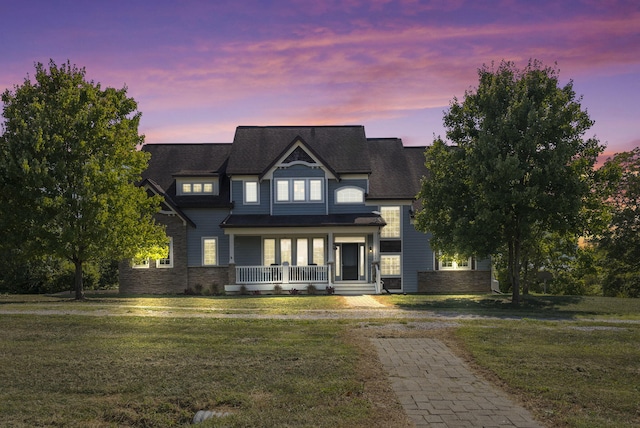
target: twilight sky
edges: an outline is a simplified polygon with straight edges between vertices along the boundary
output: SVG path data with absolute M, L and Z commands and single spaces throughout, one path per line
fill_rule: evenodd
M 143 113 L 141 127 L 148 143 L 231 142 L 237 125 L 293 125 L 362 124 L 369 137 L 401 137 L 406 145 L 430 145 L 434 135 L 444 135 L 442 116 L 453 97 L 463 98 L 465 90 L 477 86 L 477 69 L 483 65 L 510 59 L 523 68 L 531 57 L 559 68 L 562 85 L 573 78 L 576 94 L 584 96 L 582 104 L 596 123 L 586 136 L 597 136 L 611 154 L 640 146 L 640 4 L 637 0 L 359 0 L 120 0 L 100 1 L 68 0 L 0 0 L 0 91 L 22 83 L 28 74 L 33 75 L 35 62 L 67 62 L 86 68 L 87 78 L 118 89 L 126 85 Z

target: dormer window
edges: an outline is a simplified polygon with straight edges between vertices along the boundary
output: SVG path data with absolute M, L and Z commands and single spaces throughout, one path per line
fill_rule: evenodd
M 177 180 L 177 190 L 178 195 L 218 195 L 218 183 L 217 178 L 205 178 L 207 179 L 199 178 L 181 178 Z

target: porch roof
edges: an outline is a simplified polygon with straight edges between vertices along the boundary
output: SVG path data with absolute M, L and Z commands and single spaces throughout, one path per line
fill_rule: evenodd
M 261 227 L 265 228 L 274 227 L 331 227 L 354 226 L 385 226 L 386 224 L 379 214 L 369 213 L 355 213 L 351 214 L 309 215 L 233 215 L 229 215 L 219 226 L 223 228 L 242 228 Z

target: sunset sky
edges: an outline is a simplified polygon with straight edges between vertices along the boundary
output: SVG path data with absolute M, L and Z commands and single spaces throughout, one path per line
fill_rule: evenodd
M 640 2 L 636 0 L 307 0 L 208 0 L 114 0 L 106 1 L 42 0 L 20 1 L 0 0 L 0 91 L 15 86 L 34 73 L 34 62 L 67 62 L 86 68 L 87 78 L 118 89 L 126 85 L 130 95 L 138 101 L 142 115 L 141 130 L 148 143 L 231 142 L 237 125 L 364 125 L 369 137 L 401 137 L 406 145 L 430 145 L 434 135 L 443 135 L 442 114 L 454 97 L 462 99 L 466 90 L 477 86 L 477 68 L 506 58 L 523 68 L 532 57 L 552 67 L 556 62 L 563 85 L 573 78 L 576 93 L 583 96 L 582 104 L 596 123 L 586 137 L 597 136 L 611 154 L 640 146 Z

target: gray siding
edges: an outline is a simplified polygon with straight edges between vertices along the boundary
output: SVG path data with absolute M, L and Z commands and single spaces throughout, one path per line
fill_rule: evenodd
M 237 266 L 251 266 L 262 265 L 262 242 L 260 236 L 235 236 L 235 249 L 234 253 Z
M 228 265 L 229 257 L 229 238 L 219 226 L 229 213 L 229 210 L 201 209 L 184 209 L 185 214 L 196 224 L 196 228 L 188 227 L 188 233 L 187 257 L 189 266 L 202 266 L 202 237 L 218 237 L 218 264 L 222 266 Z
M 433 266 L 433 257 L 429 242 L 431 235 L 416 230 L 410 219 L 409 206 L 402 206 L 402 260 L 403 282 L 403 291 L 411 293 L 418 291 L 418 271 L 432 270 Z
M 327 206 L 326 189 L 323 189 L 323 196 L 324 200 L 321 202 L 286 202 L 284 203 L 273 201 L 272 210 L 272 215 L 323 215 L 327 213 Z M 312 168 L 302 165 L 296 165 L 289 168 L 283 169 L 279 169 L 274 172 L 274 178 L 270 185 L 274 187 L 271 194 L 276 195 L 275 180 L 281 178 L 325 178 L 324 170 L 317 168 Z M 323 180 L 323 186 L 326 186 L 326 180 Z
M 336 196 L 335 193 L 337 189 L 345 187 L 357 187 L 361 189 L 366 193 L 367 189 L 367 179 L 346 179 L 339 182 L 335 180 L 329 180 L 328 185 L 328 191 L 329 213 L 332 214 L 357 213 L 368 213 L 375 210 L 373 207 L 365 206 L 364 202 L 361 204 L 336 204 L 335 201 Z
M 239 180 L 231 180 L 231 199 L 234 203 L 234 208 L 233 210 L 234 214 L 269 214 L 270 194 L 270 181 L 266 180 L 260 183 L 259 184 L 259 204 L 244 204 L 243 185 L 243 181 Z

